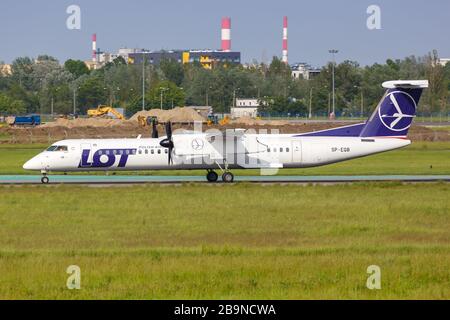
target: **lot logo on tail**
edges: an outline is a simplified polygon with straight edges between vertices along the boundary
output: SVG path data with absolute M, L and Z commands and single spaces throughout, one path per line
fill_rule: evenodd
M 378 110 L 378 113 L 380 120 L 384 126 L 390 130 L 399 132 L 405 130 L 409 128 L 415 115 L 416 111 L 416 103 L 411 95 L 403 91 L 394 91 L 389 93 L 386 97 Z

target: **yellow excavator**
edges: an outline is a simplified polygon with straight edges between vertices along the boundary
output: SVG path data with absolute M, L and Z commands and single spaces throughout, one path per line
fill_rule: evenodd
M 219 119 L 219 125 L 224 126 L 230 123 L 230 118 L 228 116 L 224 116 L 220 121 Z
M 109 113 L 111 113 L 116 117 L 121 120 L 123 120 L 125 119 L 123 115 L 112 107 L 110 106 L 104 105 L 100 105 L 96 108 L 98 109 L 91 109 L 87 110 L 87 112 L 88 116 L 93 117 L 97 117 L 106 115 Z

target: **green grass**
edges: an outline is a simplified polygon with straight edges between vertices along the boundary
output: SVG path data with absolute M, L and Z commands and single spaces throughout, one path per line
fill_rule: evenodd
M 304 169 L 283 169 L 279 171 L 279 175 L 355 175 L 400 174 L 420 175 L 429 174 L 450 174 L 450 142 L 416 142 L 406 148 L 331 165 L 321 167 Z M 47 147 L 44 145 L 33 145 L 0 145 L 0 174 L 37 174 L 33 172 L 22 170 L 23 163 Z M 205 175 L 204 170 L 189 171 L 183 170 L 181 171 L 152 171 L 121 173 L 126 174 L 167 175 Z M 234 170 L 235 175 L 259 175 L 259 170 Z
M 269 299 L 328 298 L 373 299 L 377 298 L 408 299 L 450 299 L 450 183 L 414 184 L 384 183 L 320 186 L 274 185 L 252 185 L 243 183 L 235 185 L 209 185 L 187 184 L 180 186 L 140 186 L 101 188 L 74 186 L 0 186 L 0 299 L 54 299 L 110 298 L 167 299 Z M 367 267 L 373 264 L 380 266 L 382 274 L 382 290 L 369 290 L 365 287 Z M 66 290 L 66 268 L 73 264 L 81 267 L 81 290 Z

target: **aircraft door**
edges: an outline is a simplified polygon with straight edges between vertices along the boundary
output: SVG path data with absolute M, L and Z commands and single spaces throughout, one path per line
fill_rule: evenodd
M 300 140 L 295 140 L 293 141 L 292 142 L 292 162 L 295 163 L 301 163 L 302 159 L 302 155 L 301 142 Z

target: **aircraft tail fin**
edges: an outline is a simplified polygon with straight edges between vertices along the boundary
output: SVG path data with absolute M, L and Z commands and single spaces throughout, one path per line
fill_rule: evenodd
M 428 87 L 428 80 L 396 80 L 394 81 L 388 81 L 383 83 L 383 87 L 387 89 L 375 110 L 365 125 L 360 134 L 361 137 L 406 137 L 414 117 L 416 116 L 416 109 L 420 99 L 423 89 Z

